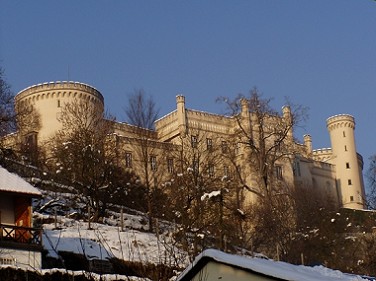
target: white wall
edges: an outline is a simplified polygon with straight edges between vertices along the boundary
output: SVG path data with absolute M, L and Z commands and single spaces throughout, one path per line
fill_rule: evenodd
M 0 264 L 4 261 L 12 261 L 12 265 L 14 265 L 21 268 L 30 269 L 41 269 L 42 263 L 42 257 L 41 252 L 22 250 L 10 249 L 0 248 Z

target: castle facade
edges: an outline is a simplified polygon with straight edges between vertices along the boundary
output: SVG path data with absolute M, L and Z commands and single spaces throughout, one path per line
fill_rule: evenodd
M 246 196 L 255 201 L 260 190 L 256 190 L 260 184 L 254 176 L 255 168 L 250 159 L 246 136 L 241 131 L 249 131 L 255 140 L 260 137 L 256 129 L 258 120 L 249 109 L 244 100 L 238 115 L 228 116 L 199 111 L 186 108 L 185 96 L 179 95 L 176 98 L 176 109 L 156 121 L 154 130 L 149 130 L 121 122 L 109 121 L 112 131 L 111 137 L 115 140 L 119 164 L 125 169 L 132 169 L 137 175 L 144 167 L 149 170 L 141 178 L 155 184 L 168 181 L 174 174 L 183 172 L 182 158 L 178 161 L 176 152 L 188 154 L 191 162 L 184 166 L 195 170 L 202 169 L 208 177 L 223 177 L 236 172 L 249 189 L 255 189 Z M 274 164 L 275 176 L 289 186 L 303 186 L 332 199 L 341 207 L 357 209 L 363 209 L 365 205 L 364 185 L 362 172 L 363 162 L 361 155 L 357 153 L 355 142 L 355 118 L 347 114 L 340 114 L 328 118 L 326 124 L 331 140 L 331 148 L 312 150 L 312 137 L 305 134 L 303 144 L 294 140 L 292 128 L 288 128 L 283 144 L 273 144 L 277 155 L 283 155 L 287 148 L 293 153 L 286 153 L 284 157 L 278 157 Z M 62 127 L 59 117 L 63 105 L 77 99 L 88 104 L 102 113 L 104 109 L 104 98 L 98 90 L 86 84 L 75 82 L 52 82 L 31 86 L 18 93 L 15 98 L 16 108 L 24 108 L 30 106 L 38 113 L 38 126 L 24 130 L 20 127 L 19 132 L 5 138 L 4 143 L 10 146 L 16 138 L 21 139 L 23 143 L 40 147 Z M 279 124 L 288 124 L 291 114 L 289 107 L 284 107 L 279 115 L 268 117 L 268 129 L 273 130 Z

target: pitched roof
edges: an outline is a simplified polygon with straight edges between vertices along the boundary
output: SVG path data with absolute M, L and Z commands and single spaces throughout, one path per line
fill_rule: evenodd
M 13 173 L 11 173 L 2 167 L 0 165 L 0 191 L 19 193 L 37 196 L 41 196 L 41 192 L 23 179 L 19 176 Z
M 346 274 L 339 271 L 330 269 L 323 266 L 318 266 L 312 267 L 300 265 L 295 265 L 283 262 L 279 262 L 267 259 L 254 258 L 229 254 L 217 250 L 209 249 L 204 251 L 198 256 L 191 265 L 187 267 L 177 279 L 177 281 L 181 281 L 192 280 L 195 275 L 209 262 L 212 261 L 228 265 L 238 269 L 250 272 L 276 280 L 285 280 L 298 281 L 302 280 L 309 281 L 320 281 L 324 280 L 328 281 L 365 280 L 360 276 Z

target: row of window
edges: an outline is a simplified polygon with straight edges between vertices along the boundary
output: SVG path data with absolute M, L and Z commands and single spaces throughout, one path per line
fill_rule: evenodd
M 130 152 L 126 152 L 125 155 L 125 167 L 128 168 L 132 168 L 133 164 L 132 162 L 133 160 L 132 153 Z M 274 170 L 275 176 L 279 180 L 283 179 L 283 169 L 281 165 L 276 165 Z M 156 156 L 152 155 L 149 158 L 150 168 L 153 172 L 157 170 L 157 161 Z M 168 173 L 173 173 L 174 171 L 174 162 L 173 158 L 168 158 L 167 161 L 167 169 Z M 214 176 L 215 171 L 215 167 L 213 164 L 209 164 L 207 168 L 207 172 L 209 176 Z M 195 173 L 199 172 L 199 162 L 195 159 L 192 164 L 192 169 Z M 228 166 L 224 165 L 223 170 L 224 176 L 229 176 L 229 170 Z
M 133 160 L 132 153 L 130 152 L 126 152 L 125 155 L 125 167 L 128 168 L 132 168 L 133 166 Z M 157 169 L 157 161 L 156 156 L 152 155 L 149 157 L 150 168 L 152 171 L 156 171 Z M 168 159 L 168 167 L 169 173 L 172 168 L 173 164 L 173 159 Z
M 126 152 L 125 155 L 125 167 L 128 168 L 132 168 L 133 166 L 133 157 L 131 152 Z M 149 158 L 150 168 L 153 172 L 157 170 L 157 160 L 156 156 L 152 155 Z M 167 170 L 170 174 L 174 172 L 174 159 L 172 158 L 168 158 L 167 161 Z M 209 164 L 207 168 L 207 172 L 209 176 L 214 176 L 215 170 L 215 166 L 210 164 Z M 194 160 L 192 164 L 192 171 L 194 172 L 198 172 L 199 170 L 199 164 L 197 160 Z M 223 172 L 225 176 L 229 176 L 229 170 L 228 166 L 224 166 L 223 168 Z
M 193 148 L 197 148 L 198 146 L 198 138 L 196 135 L 192 135 L 191 138 L 191 147 Z M 206 148 L 208 151 L 212 151 L 213 149 L 213 140 L 210 138 L 206 138 Z M 222 153 L 227 153 L 228 149 L 228 146 L 226 141 L 222 141 L 221 145 Z

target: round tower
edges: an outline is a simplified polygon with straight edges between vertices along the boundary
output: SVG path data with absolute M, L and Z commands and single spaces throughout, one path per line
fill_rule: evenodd
M 364 209 L 364 189 L 362 171 L 362 160 L 361 156 L 357 154 L 356 149 L 354 132 L 355 128 L 355 121 L 353 116 L 346 114 L 342 114 L 333 116 L 327 119 L 327 127 L 330 135 L 332 150 L 332 158 L 331 162 L 335 165 L 336 173 L 336 179 L 340 202 L 342 203 L 342 207 L 357 209 Z
M 80 100 L 89 103 L 98 110 L 103 112 L 104 108 L 104 100 L 102 94 L 97 90 L 89 85 L 77 82 L 57 81 L 58 82 L 53 82 L 34 85 L 19 92 L 15 97 L 15 106 L 17 110 L 22 112 L 24 110 L 31 116 L 35 116 L 36 121 L 32 123 L 26 121 L 21 123 L 28 124 L 27 128 L 23 128 L 23 124 L 19 124 L 20 133 L 25 136 L 33 132 L 36 136 L 39 144 L 41 143 L 49 138 L 63 126 L 58 119 L 62 108 L 67 103 L 72 102 L 75 100 Z M 29 109 L 33 110 L 29 113 Z

